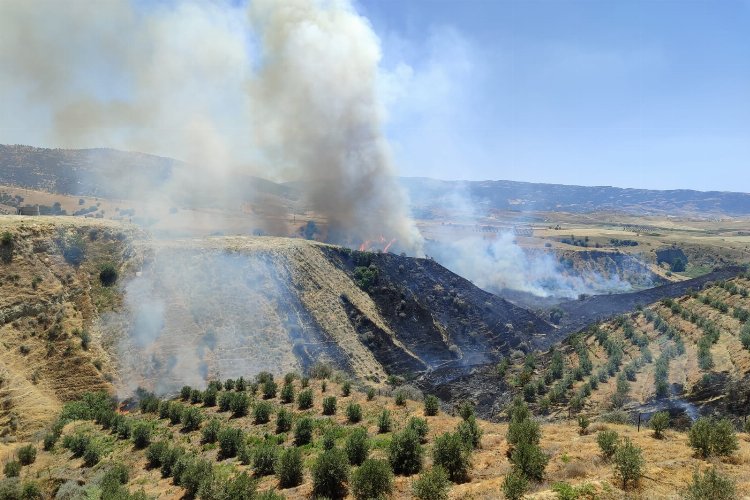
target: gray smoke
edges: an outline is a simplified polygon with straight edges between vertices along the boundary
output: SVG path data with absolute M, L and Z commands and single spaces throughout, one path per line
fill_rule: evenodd
M 395 173 L 383 133 L 383 112 L 376 89 L 381 44 L 366 19 L 358 15 L 348 1 L 296 0 L 276 1 L 254 0 L 248 9 L 225 2 L 188 1 L 144 6 L 124 0 L 84 1 L 44 1 L 7 0 L 0 4 L 0 86 L 5 112 L 0 115 L 0 126 L 9 141 L 68 147 L 106 146 L 172 156 L 187 161 L 157 192 L 147 183 L 130 186 L 126 197 L 145 202 L 157 197 L 167 205 L 180 201 L 190 207 L 207 198 L 225 200 L 238 209 L 243 195 L 231 189 L 237 178 L 256 176 L 296 182 L 308 207 L 329 222 L 328 240 L 358 246 L 364 239 L 396 238 L 401 249 L 420 254 L 421 238 L 409 216 L 407 199 L 394 179 Z M 286 207 L 266 207 L 276 217 L 282 216 Z M 152 210 L 161 214 L 163 205 Z

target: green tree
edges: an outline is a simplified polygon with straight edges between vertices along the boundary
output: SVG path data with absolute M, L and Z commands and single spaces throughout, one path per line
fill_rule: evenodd
M 471 446 L 464 446 L 464 441 L 459 433 L 446 433 L 436 438 L 432 452 L 433 463 L 438 466 L 442 467 L 448 474 L 450 480 L 455 483 L 462 483 L 468 481 L 471 468 Z
M 395 473 L 408 476 L 416 473 L 420 471 L 422 466 L 423 450 L 418 434 L 412 429 L 406 429 L 403 431 L 395 434 L 392 439 L 389 446 L 389 461 Z
M 357 500 L 367 500 L 383 498 L 387 498 L 391 493 L 393 489 L 393 474 L 387 461 L 382 460 L 368 459 L 363 462 L 355 471 L 352 475 L 351 487 L 352 493 Z
M 334 499 L 346 497 L 347 491 L 347 485 L 349 478 L 350 466 L 345 453 L 341 450 L 335 448 L 322 452 L 312 466 L 313 486 L 313 494 L 320 499 L 322 497 Z
M 625 438 L 621 445 L 619 445 L 614 455 L 614 466 L 616 476 L 620 478 L 622 482 L 623 489 L 627 489 L 629 485 L 637 483 L 642 475 L 645 462 L 643 458 L 641 448 L 633 444 L 629 438 Z

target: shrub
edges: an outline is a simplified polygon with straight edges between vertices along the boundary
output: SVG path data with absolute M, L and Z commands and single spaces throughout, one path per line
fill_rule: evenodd
M 265 442 L 256 448 L 253 457 L 253 471 L 256 476 L 264 476 L 271 475 L 274 473 L 279 454 L 279 446 L 270 442 Z
M 83 454 L 83 459 L 84 465 L 88 467 L 92 467 L 97 464 L 101 460 L 101 456 L 102 452 L 101 447 L 96 441 L 91 440 L 85 450 Z
M 424 412 L 425 416 L 436 416 L 439 411 L 439 402 L 438 398 L 433 395 L 427 395 L 424 401 Z
M 307 444 L 312 441 L 313 428 L 313 420 L 308 417 L 304 417 L 297 421 L 294 432 L 294 441 L 296 446 L 302 446 Z
M 188 401 L 190 398 L 192 392 L 192 388 L 191 387 L 186 385 L 181 388 L 180 395 L 180 399 L 184 401 Z
M 129 472 L 127 467 L 123 463 L 115 462 L 107 469 L 101 481 L 102 489 L 105 490 L 114 487 L 115 491 L 120 485 L 126 484 L 129 480 Z
M 349 435 L 344 448 L 349 462 L 352 465 L 360 465 L 367 459 L 370 447 L 368 435 L 366 429 L 362 428 L 357 428 Z
M 176 446 L 174 447 L 168 447 L 161 456 L 161 462 L 160 471 L 163 477 L 169 477 L 174 475 L 174 468 L 185 452 L 181 447 Z
M 405 406 L 406 404 L 406 396 L 404 392 L 400 390 L 396 392 L 394 400 L 396 405 L 401 406 Z
M 391 424 L 390 410 L 385 409 L 378 415 L 378 433 L 386 433 L 391 431 L 392 423 Z
M 241 376 L 236 380 L 235 385 L 235 390 L 238 392 L 242 392 L 246 391 L 247 387 L 247 383 L 244 378 L 244 377 Z
M 313 486 L 313 494 L 317 497 L 325 497 L 333 499 L 338 498 L 343 498 L 347 493 L 347 489 L 346 485 L 349 478 L 349 464 L 346 455 L 340 450 L 334 448 L 321 453 L 318 458 L 312 466 Z
M 91 340 L 91 336 L 89 332 L 85 330 L 81 333 L 81 347 L 84 351 L 88 351 L 90 344 Z
M 618 447 L 619 437 L 617 432 L 612 430 L 607 430 L 601 431 L 597 434 L 597 443 L 599 446 L 605 459 L 611 459 L 614 455 Z
M 77 434 L 65 436 L 63 440 L 63 447 L 71 451 L 74 457 L 81 457 L 90 443 L 91 439 L 89 436 L 81 433 L 77 433 Z
M 351 403 L 347 405 L 346 412 L 347 418 L 350 423 L 357 423 L 361 421 L 362 415 L 362 410 L 360 405 L 356 403 Z
M 407 429 L 394 435 L 390 443 L 388 454 L 390 464 L 396 474 L 411 475 L 420 471 L 422 466 L 423 450 L 418 434 L 412 429 Z
M 287 410 L 281 407 L 277 413 L 276 426 L 276 434 L 287 432 L 291 430 L 292 424 L 292 414 Z
M 143 413 L 158 413 L 159 409 L 160 401 L 153 393 L 149 393 L 145 392 L 139 401 L 139 410 Z
M 44 496 L 41 489 L 37 483 L 32 481 L 22 483 L 20 498 L 23 500 L 42 500 Z
M 232 379 L 227 379 L 224 383 L 224 389 L 227 391 L 231 391 L 233 390 L 235 385 L 235 381 Z
M 242 472 L 226 482 L 221 495 L 216 495 L 216 498 L 224 500 L 257 500 L 261 498 L 268 498 L 258 494 L 256 491 L 257 485 L 257 481 L 250 477 L 246 472 Z M 205 496 L 209 499 L 214 497 Z
M 257 383 L 261 385 L 274 380 L 273 374 L 264 370 L 256 375 L 256 379 Z
M 663 412 L 658 412 L 652 416 L 649 422 L 649 426 L 654 430 L 654 437 L 661 439 L 663 436 L 663 431 L 668 428 L 670 422 L 669 413 L 665 411 L 661 411 Z
M 256 404 L 254 408 L 254 424 L 264 424 L 269 422 L 271 413 L 273 408 L 271 404 L 265 401 L 261 401 Z
M 322 448 L 325 450 L 331 449 L 335 447 L 336 443 L 337 429 L 334 427 L 325 432 L 322 439 Z
M 221 429 L 221 424 L 218 418 L 211 418 L 202 429 L 202 443 L 212 443 L 217 442 L 219 433 Z
M 418 417 L 411 417 L 407 424 L 406 428 L 414 430 L 420 438 L 420 442 L 424 445 L 427 441 L 427 435 L 429 431 L 429 427 L 426 420 Z
M 507 439 L 508 443 L 512 448 L 516 445 L 524 443 L 535 444 L 539 443 L 541 436 L 540 426 L 539 426 L 538 422 L 528 419 L 527 419 L 516 422 L 510 422 L 507 433 Z
M 211 462 L 205 459 L 196 458 L 190 461 L 180 477 L 180 484 L 186 491 L 187 498 L 194 498 L 204 485 L 209 484 L 213 479 L 213 466 Z
M 203 392 L 197 389 L 192 389 L 190 395 L 190 402 L 193 404 L 197 404 L 202 402 L 203 400 Z
M 692 481 L 688 486 L 685 495 L 686 500 L 731 500 L 736 498 L 735 485 L 731 479 L 717 472 L 716 467 L 713 467 L 701 474 L 697 469 L 694 473 Z
M 286 404 L 290 403 L 294 401 L 294 386 L 290 383 L 286 383 L 282 388 L 280 395 L 280 399 L 282 403 Z
M 17 454 L 19 462 L 23 465 L 29 465 L 35 462 L 36 458 L 37 451 L 34 445 L 29 444 L 19 448 Z
M 350 396 L 351 390 L 351 382 L 347 381 L 345 381 L 342 385 L 342 397 L 346 397 Z
M 263 384 L 263 399 L 271 399 L 276 397 L 277 391 L 277 386 L 276 382 L 272 379 L 267 379 Z
M 298 448 L 288 448 L 279 456 L 275 472 L 281 488 L 289 488 L 301 484 L 303 477 L 303 465 L 302 454 Z
M 100 270 L 99 277 L 101 284 L 106 287 L 112 286 L 117 280 L 118 276 L 117 270 L 114 265 L 110 263 L 107 263 L 102 266 Z
M 4 473 L 7 478 L 13 477 L 17 477 L 20 475 L 21 465 L 20 461 L 15 460 L 11 460 L 5 464 L 4 469 Z
M 475 410 L 472 404 L 468 402 L 461 403 L 459 410 L 459 414 L 463 420 L 468 420 L 471 416 L 475 416 Z
M 460 483 L 468 481 L 469 473 L 471 466 L 470 447 L 465 446 L 462 438 L 459 433 L 446 433 L 436 438 L 432 452 L 433 461 L 434 465 L 441 466 L 448 474 L 450 480 L 455 483 Z
M 335 396 L 330 396 L 323 399 L 322 411 L 323 415 L 333 415 L 336 413 L 337 405 L 337 400 Z
M 179 403 L 175 402 L 171 402 L 168 410 L 170 423 L 173 425 L 180 423 L 182 417 L 184 406 Z
M 391 493 L 393 489 L 393 474 L 388 463 L 383 460 L 367 459 L 352 475 L 351 485 L 352 493 L 357 500 L 366 500 L 382 498 L 387 498 Z
M 422 473 L 419 477 L 413 484 L 412 489 L 414 496 L 420 500 L 447 500 L 450 483 L 447 472 L 442 467 L 436 466 Z
M 313 394 L 312 390 L 308 388 L 301 391 L 297 398 L 297 404 L 299 410 L 305 410 L 313 407 Z
M 629 438 L 625 438 L 622 444 L 619 445 L 614 455 L 614 463 L 615 473 L 622 481 L 623 489 L 627 489 L 629 484 L 638 482 L 643 472 L 644 460 L 642 456 L 642 450 L 631 442 Z
M 508 500 L 518 500 L 523 497 L 528 488 L 528 481 L 522 473 L 514 470 L 506 476 L 502 484 L 502 489 L 505 496 Z
M 232 415 L 236 418 L 244 417 L 248 414 L 249 404 L 249 399 L 246 393 L 233 393 L 230 403 L 230 408 Z
M 118 417 L 116 421 L 116 425 L 113 426 L 113 429 L 116 433 L 118 438 L 123 439 L 129 439 L 131 434 L 132 426 L 130 419 L 121 415 L 115 415 Z
M 372 401 L 374 398 L 376 394 L 375 389 L 370 387 L 370 388 L 367 389 L 366 394 L 367 401 Z
M 193 431 L 198 429 L 202 420 L 202 414 L 198 408 L 193 407 L 189 406 L 184 409 L 181 416 L 181 422 L 183 426 L 183 430 L 188 432 Z
M 529 479 L 540 481 L 544 478 L 544 473 L 549 457 L 543 453 L 538 444 L 523 442 L 517 445 L 513 450 L 510 459 L 515 469 Z
M 151 428 L 148 423 L 144 422 L 139 422 L 134 425 L 132 432 L 132 437 L 134 445 L 137 449 L 142 449 L 149 446 L 151 438 Z
M 481 447 L 481 438 L 483 433 L 481 429 L 480 429 L 474 416 L 470 416 L 467 420 L 461 421 L 457 427 L 457 433 L 461 438 L 464 444 L 469 448 L 477 449 Z
M 738 441 L 734 427 L 731 421 L 725 418 L 723 418 L 715 423 L 712 429 L 711 442 L 712 440 L 712 452 L 717 455 L 722 456 L 728 456 L 738 449 Z
M 578 417 L 579 433 L 579 434 L 584 435 L 588 434 L 588 428 L 590 424 L 589 420 L 586 416 L 582 415 Z
M 237 428 L 227 427 L 220 430 L 217 436 L 221 458 L 226 458 L 235 457 L 240 449 L 244 446 L 244 434 L 242 430 Z
M 164 457 L 169 448 L 166 442 L 162 441 L 151 443 L 146 451 L 146 457 L 148 464 L 148 468 L 156 468 L 161 466 Z

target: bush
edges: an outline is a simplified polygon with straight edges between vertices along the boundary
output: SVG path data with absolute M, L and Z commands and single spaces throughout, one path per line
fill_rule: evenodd
M 446 433 L 436 439 L 432 450 L 433 464 L 444 468 L 448 475 L 450 480 L 455 483 L 462 483 L 468 481 L 471 466 L 470 447 L 465 446 L 462 438 L 459 433 Z
M 198 429 L 202 420 L 202 414 L 199 409 L 194 407 L 188 406 L 183 410 L 181 417 L 181 422 L 183 426 L 183 430 L 188 432 L 193 431 Z
M 282 388 L 280 395 L 280 399 L 282 403 L 286 404 L 290 403 L 294 401 L 294 386 L 290 383 L 286 383 Z
M 204 485 L 210 484 L 213 479 L 213 466 L 211 462 L 205 459 L 195 458 L 190 461 L 180 477 L 180 484 L 186 491 L 187 498 L 194 498 Z
M 202 430 L 202 443 L 213 443 L 217 441 L 219 433 L 221 429 L 221 424 L 218 418 L 211 418 L 206 424 Z
M 287 410 L 281 407 L 277 413 L 276 426 L 276 433 L 278 434 L 287 432 L 291 430 L 292 424 L 292 414 Z
M 181 388 L 180 395 L 180 399 L 184 401 L 189 401 L 192 392 L 192 388 L 191 387 L 186 385 Z
M 506 476 L 502 484 L 502 489 L 505 496 L 508 500 L 518 500 L 523 497 L 528 488 L 528 481 L 524 475 L 515 470 Z
M 411 417 L 407 424 L 406 428 L 414 430 L 420 438 L 420 442 L 424 445 L 427 441 L 427 435 L 429 431 L 429 427 L 426 420 L 418 417 Z
M 585 436 L 588 432 L 588 428 L 590 424 L 590 421 L 586 416 L 582 415 L 578 417 L 579 433 L 580 434 Z
M 22 483 L 20 498 L 23 500 L 42 500 L 44 496 L 41 489 L 37 483 L 32 481 Z
M 511 448 L 522 443 L 534 444 L 538 444 L 541 438 L 541 432 L 538 422 L 531 420 L 527 418 L 527 419 L 516 422 L 512 421 L 509 425 L 506 438 Z
M 110 263 L 107 263 L 102 266 L 100 270 L 99 277 L 101 284 L 106 287 L 112 286 L 116 282 L 118 278 L 118 274 L 117 270 L 114 265 Z
M 349 464 L 346 456 L 343 451 L 334 448 L 321 453 L 315 462 L 312 467 L 313 485 L 313 494 L 317 497 L 324 497 L 333 499 L 346 497 L 347 489 L 346 485 L 349 479 Z
M 279 456 L 275 472 L 281 488 L 287 488 L 294 487 L 302 483 L 303 475 L 303 465 L 302 454 L 298 448 L 288 448 Z
M 515 469 L 529 479 L 540 481 L 544 478 L 544 473 L 549 457 L 543 453 L 538 444 L 523 442 L 517 445 L 513 450 L 510 459 Z
M 166 442 L 162 441 L 151 443 L 146 451 L 146 457 L 148 464 L 148 468 L 154 468 L 161 467 L 163 459 L 169 448 Z
M 273 408 L 271 404 L 265 401 L 261 401 L 256 404 L 254 408 L 254 424 L 264 424 L 269 422 L 271 413 Z
M 246 391 L 247 387 L 247 383 L 244 378 L 244 377 L 241 376 L 236 380 L 235 385 L 235 390 L 238 392 L 242 392 Z
M 113 424 L 112 429 L 116 434 L 119 439 L 129 439 L 131 434 L 132 426 L 130 419 L 122 415 L 116 415 L 116 420 L 113 420 Z
M 420 471 L 422 466 L 423 450 L 418 434 L 412 429 L 407 429 L 394 435 L 390 443 L 388 455 L 391 466 L 396 474 L 407 475 L 411 475 Z
M 663 436 L 663 431 L 669 427 L 670 420 L 668 411 L 661 411 L 663 412 L 658 412 L 652 416 L 649 422 L 649 426 L 654 430 L 654 437 L 661 439 Z
M 417 480 L 413 482 L 412 491 L 415 497 L 420 500 L 447 500 L 450 483 L 447 472 L 442 467 L 436 466 L 422 473 Z
M 311 418 L 307 417 L 304 417 L 297 421 L 294 432 L 294 441 L 296 446 L 302 446 L 307 444 L 312 441 L 313 428 L 313 422 Z
M 184 449 L 177 446 L 173 447 L 169 447 L 162 453 L 160 471 L 163 477 L 169 477 L 174 475 L 174 469 L 177 463 L 185 453 Z
M 265 442 L 257 447 L 253 456 L 253 471 L 256 476 L 264 476 L 271 475 L 274 473 L 279 454 L 279 446 L 270 442 Z
M 249 404 L 249 399 L 246 393 L 233 393 L 230 403 L 230 408 L 232 415 L 236 418 L 244 417 L 248 414 Z
M 622 481 L 622 485 L 623 489 L 627 489 L 629 484 L 638 482 L 643 472 L 644 460 L 642 456 L 642 450 L 631 442 L 629 438 L 625 438 L 622 444 L 618 446 L 614 456 L 614 463 L 615 473 Z
M 105 492 L 110 493 L 116 493 L 121 489 L 121 485 L 126 484 L 129 480 L 129 472 L 127 467 L 122 463 L 113 463 L 106 471 L 103 476 L 100 483 L 102 488 L 102 497 L 106 498 L 111 495 L 106 495 Z
M 138 449 L 142 449 L 149 446 L 151 438 L 151 429 L 148 423 L 144 422 L 139 422 L 134 425 L 132 432 L 132 437 L 134 445 Z
M 256 492 L 257 485 L 257 481 L 250 477 L 246 472 L 242 472 L 226 482 L 222 492 L 214 497 L 210 497 L 206 494 L 206 498 L 215 498 L 223 500 L 257 500 L 261 498 L 266 498 Z
M 205 407 L 212 407 L 216 406 L 217 402 L 217 390 L 213 387 L 208 387 L 204 392 L 202 396 L 203 403 Z
M 267 379 L 263 384 L 263 399 L 271 399 L 276 397 L 277 391 L 277 385 L 273 379 Z
M 374 398 L 376 394 L 375 389 L 371 387 L 367 389 L 366 394 L 367 401 L 372 401 Z
M 342 385 L 342 397 L 346 397 L 350 396 L 351 390 L 351 382 L 347 381 L 345 381 Z
M 433 395 L 429 395 L 425 397 L 424 404 L 424 412 L 425 416 L 436 416 L 439 411 L 439 402 L 438 398 Z
M 692 426 L 689 433 L 689 444 L 701 457 L 706 458 L 713 454 L 722 455 L 728 455 L 735 451 L 738 447 L 738 443 L 733 426 L 729 420 L 725 419 L 718 421 L 712 418 L 704 417 L 700 417 Z
M 378 432 L 382 434 L 382 433 L 386 433 L 391 431 L 392 423 L 391 424 L 390 410 L 384 409 L 378 417 Z
M 730 420 L 723 418 L 714 424 L 711 437 L 712 445 L 712 452 L 717 455 L 722 456 L 728 456 L 738 449 L 738 441 L 733 424 Z
M 7 478 L 16 477 L 20 476 L 21 464 L 18 460 L 11 460 L 5 464 L 4 469 L 4 473 Z
M 101 460 L 101 456 L 102 452 L 101 447 L 96 441 L 91 440 L 85 450 L 83 454 L 83 459 L 84 465 L 88 467 L 92 467 L 97 464 Z
M 388 463 L 383 460 L 368 459 L 353 473 L 351 484 L 352 492 L 356 500 L 366 500 L 383 498 L 387 498 L 391 493 L 393 489 L 393 474 Z
M 481 447 L 481 438 L 483 433 L 481 429 L 480 429 L 474 416 L 470 416 L 467 420 L 461 421 L 457 427 L 457 433 L 461 438 L 464 444 L 469 448 L 477 449 Z
M 312 390 L 308 388 L 301 391 L 297 398 L 297 404 L 299 410 L 305 410 L 313 407 L 313 394 Z
M 362 415 L 362 410 L 360 405 L 356 403 L 351 403 L 347 405 L 346 412 L 347 418 L 350 423 L 357 423 L 361 421 Z
M 324 398 L 322 407 L 322 411 L 323 415 L 333 415 L 336 413 L 337 405 L 337 400 L 335 396 L 332 396 Z
M 203 400 L 203 392 L 197 389 L 192 389 L 190 395 L 190 402 L 193 404 L 197 404 L 202 402 Z
M 34 445 L 29 444 L 19 448 L 17 454 L 19 462 L 23 465 L 29 465 L 35 462 L 36 458 L 37 451 Z
M 617 432 L 612 430 L 607 430 L 601 431 L 597 434 L 597 443 L 599 446 L 605 459 L 611 459 L 614 455 L 618 447 L 619 437 Z
M 63 442 L 63 447 L 71 451 L 74 457 L 81 457 L 85 451 L 88 446 L 91 439 L 89 436 L 81 433 L 77 433 L 73 435 L 68 435 L 64 437 Z
M 685 494 L 686 500 L 731 500 L 736 498 L 735 485 L 731 479 L 717 472 L 716 467 L 713 467 L 702 474 L 697 470 L 694 472 L 692 481 L 689 485 Z
M 220 430 L 217 436 L 219 446 L 220 456 L 223 458 L 235 457 L 239 451 L 244 445 L 244 434 L 242 430 L 237 428 L 227 427 Z
M 401 406 L 405 406 L 406 404 L 406 396 L 404 392 L 400 390 L 396 392 L 394 400 L 396 405 Z
M 168 409 L 168 414 L 170 422 L 173 425 L 180 423 L 183 414 L 184 406 L 179 403 L 175 402 L 171 402 Z
M 368 435 L 366 429 L 362 428 L 357 428 L 349 435 L 344 448 L 350 464 L 353 465 L 360 465 L 368 458 L 370 446 Z

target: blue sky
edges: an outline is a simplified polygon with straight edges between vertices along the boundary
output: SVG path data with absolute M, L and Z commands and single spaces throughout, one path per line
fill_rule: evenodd
M 356 9 L 369 19 L 382 42 L 384 83 L 388 114 L 388 133 L 401 174 L 449 179 L 505 179 L 572 184 L 654 188 L 682 188 L 750 191 L 750 0 L 356 0 Z

